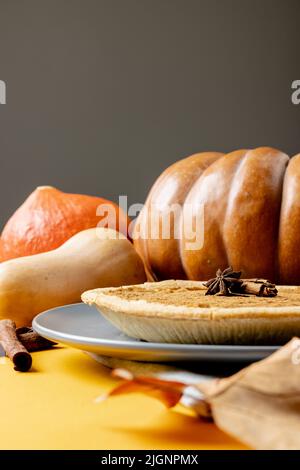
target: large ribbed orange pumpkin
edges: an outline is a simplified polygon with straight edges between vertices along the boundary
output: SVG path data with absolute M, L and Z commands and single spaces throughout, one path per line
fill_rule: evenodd
M 135 245 L 144 261 L 150 278 L 159 279 L 166 279 L 170 278 L 204 280 L 214 276 L 217 268 L 225 268 L 230 265 L 235 269 L 242 270 L 245 277 L 261 277 L 285 284 L 300 284 L 300 154 L 290 159 L 287 155 L 273 148 L 264 147 L 251 150 L 238 150 L 228 154 L 210 152 L 195 154 L 176 163 L 165 170 L 155 183 L 147 199 L 145 207 L 138 218 L 133 236 Z M 201 249 L 187 249 L 184 224 L 194 222 L 192 218 L 187 223 L 184 215 L 187 207 L 204 208 L 204 241 Z M 174 202 L 183 206 L 183 214 L 180 219 L 171 219 L 171 227 L 175 224 L 180 225 L 176 229 L 180 236 L 163 239 L 160 235 L 155 239 L 147 234 L 152 215 L 157 216 L 158 224 Z
M 66 193 L 50 186 L 43 186 L 37 188 L 16 211 L 9 220 L 3 230 L 0 242 L 0 261 L 50 251 L 57 248 L 74 235 L 83 230 L 95 227 L 101 220 L 101 216 L 97 214 L 97 208 L 102 204 L 104 221 L 103 226 L 122 231 L 126 236 L 129 220 L 126 214 L 114 203 L 102 198 L 86 195 Z M 111 209 L 105 214 L 106 206 Z

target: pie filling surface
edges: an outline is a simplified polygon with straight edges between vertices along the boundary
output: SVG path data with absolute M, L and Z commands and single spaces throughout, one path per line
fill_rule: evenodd
M 265 297 L 249 296 L 245 297 L 239 296 L 223 296 L 215 295 L 205 296 L 206 289 L 202 288 L 182 286 L 179 287 L 161 286 L 153 284 L 150 288 L 145 288 L 137 286 L 121 287 L 105 293 L 107 295 L 116 296 L 123 300 L 131 301 L 134 300 L 142 300 L 151 303 L 158 303 L 170 305 L 203 308 L 218 307 L 222 308 L 245 307 L 281 307 L 300 306 L 300 288 L 294 290 L 282 287 L 279 290 L 277 297 Z

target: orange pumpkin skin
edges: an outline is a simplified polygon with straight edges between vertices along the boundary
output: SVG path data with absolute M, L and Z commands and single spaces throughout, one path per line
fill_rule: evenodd
M 144 261 L 149 279 L 161 280 L 170 278 L 200 280 L 206 280 L 214 276 L 218 268 L 224 269 L 230 265 L 236 270 L 242 270 L 244 277 L 263 277 L 282 284 L 300 284 L 300 154 L 291 159 L 279 150 L 267 147 L 250 150 L 239 150 L 225 155 L 218 153 L 200 153 L 179 161 L 164 171 L 151 189 L 144 208 L 138 218 L 133 236 L 135 246 Z M 182 217 L 176 220 L 179 239 L 163 239 L 159 236 L 155 240 L 145 234 L 151 225 L 151 214 L 158 212 L 158 230 L 161 230 L 161 220 L 166 213 L 170 202 L 177 202 L 183 206 Z M 204 239 L 202 248 L 191 250 L 187 248 L 188 239 L 185 238 L 186 224 L 194 224 L 196 218 L 188 219 L 184 216 L 189 206 L 198 207 L 200 203 L 204 209 Z
M 86 229 L 96 227 L 101 220 L 101 216 L 97 215 L 97 208 L 104 203 L 111 209 L 108 214 L 101 214 L 108 219 L 103 227 L 113 228 L 127 235 L 129 220 L 124 212 L 114 203 L 102 198 L 85 195 L 65 193 L 55 188 L 48 186 L 43 186 L 37 188 L 14 213 L 5 226 L 1 235 L 0 252 L 0 260 L 2 261 L 49 251 L 56 249 L 75 234 Z M 116 221 L 113 215 L 116 214 Z

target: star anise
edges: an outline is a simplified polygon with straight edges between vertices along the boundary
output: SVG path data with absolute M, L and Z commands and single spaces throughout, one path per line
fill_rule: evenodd
M 217 294 L 226 296 L 234 294 L 234 290 L 238 290 L 240 286 L 241 286 L 243 282 L 240 278 L 241 274 L 241 271 L 233 271 L 232 267 L 228 267 L 223 271 L 219 268 L 216 273 L 216 277 L 209 280 L 204 284 L 208 289 L 205 295 L 213 295 Z

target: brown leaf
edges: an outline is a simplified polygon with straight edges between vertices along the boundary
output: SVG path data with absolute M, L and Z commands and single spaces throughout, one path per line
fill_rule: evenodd
M 300 449 L 300 340 L 295 338 L 282 348 L 267 358 L 246 368 L 229 378 L 216 380 L 208 383 L 199 384 L 198 388 L 204 393 L 211 407 L 214 420 L 218 427 L 250 446 L 257 449 Z

